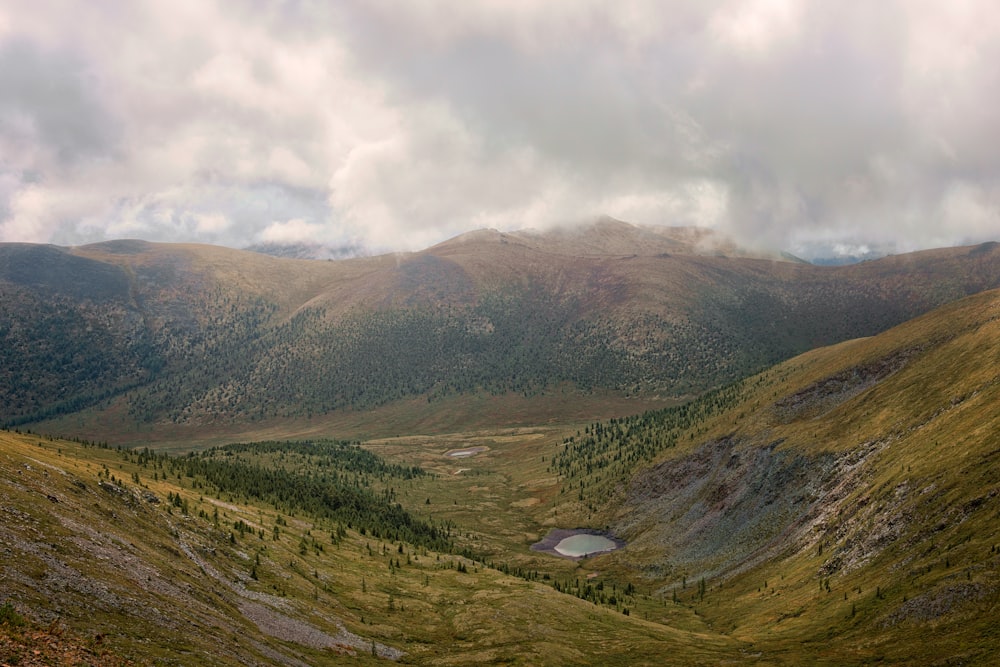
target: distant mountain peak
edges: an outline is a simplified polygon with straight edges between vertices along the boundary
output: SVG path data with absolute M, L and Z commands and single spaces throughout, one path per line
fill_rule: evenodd
M 530 228 L 507 232 L 490 229 L 483 229 L 467 232 L 435 246 L 431 250 L 447 250 L 479 243 L 517 244 L 543 252 L 572 256 L 649 256 L 670 254 L 694 256 L 718 256 L 773 259 L 783 261 L 802 261 L 779 251 L 763 251 L 746 248 L 722 233 L 705 227 L 638 225 L 604 215 L 584 224 L 559 226 L 546 229 Z

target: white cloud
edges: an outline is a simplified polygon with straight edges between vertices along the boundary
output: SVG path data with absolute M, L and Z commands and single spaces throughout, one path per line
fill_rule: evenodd
M 739 51 L 745 56 L 761 56 L 767 54 L 775 45 L 798 36 L 801 19 L 800 15 L 801 5 L 790 0 L 754 0 L 746 2 L 734 3 L 725 6 L 712 16 L 710 22 L 710 30 L 721 42 Z
M 0 225 L 0 240 L 42 243 L 47 242 L 55 230 L 56 222 L 49 214 L 50 203 L 39 187 L 25 186 L 13 191 L 6 203 L 7 217 Z
M 301 219 L 294 219 L 282 222 L 273 222 L 256 236 L 260 242 L 281 244 L 314 243 L 322 239 L 324 235 L 323 225 L 316 223 L 309 223 Z
M 970 241 L 984 238 L 1000 238 L 1000 186 L 984 187 L 961 182 L 956 182 L 947 189 L 942 199 L 940 209 L 941 229 L 962 229 L 968 237 L 960 241 Z M 952 241 L 946 237 L 945 243 Z
M 474 227 L 544 227 L 606 214 L 644 224 L 698 224 L 786 247 L 816 239 L 858 245 L 904 240 L 915 247 L 997 237 L 1000 127 L 994 119 L 1000 80 L 1000 14 L 989 2 L 819 3 L 778 0 L 579 1 L 483 0 L 477 2 L 350 0 L 339 3 L 266 4 L 249 0 L 146 2 L 123 5 L 84 4 L 69 12 L 45 2 L 23 4 L 14 15 L 0 9 L 0 239 L 76 243 L 126 235 L 244 246 L 266 237 L 366 243 L 382 249 L 415 249 Z
M 212 213 L 208 214 L 198 214 L 194 216 L 196 222 L 195 227 L 197 234 L 202 235 L 217 234 L 226 230 L 230 227 L 231 223 L 229 219 L 224 215 L 219 213 Z

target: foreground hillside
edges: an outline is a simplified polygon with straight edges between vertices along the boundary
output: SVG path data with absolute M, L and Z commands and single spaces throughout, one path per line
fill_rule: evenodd
M 691 605 L 710 626 L 730 637 L 769 647 L 772 656 L 809 656 L 808 662 L 901 661 L 914 664 L 996 664 L 1000 658 L 1000 632 L 995 622 L 1000 596 L 1000 290 L 967 298 L 880 335 L 814 351 L 686 407 L 590 426 L 553 460 L 569 489 L 581 489 L 581 499 L 605 498 L 607 511 L 594 519 L 629 540 L 629 547 L 612 558 L 617 572 Z
M 642 411 L 732 380 L 814 347 L 875 333 L 955 299 L 1000 285 L 1000 245 L 942 249 L 834 268 L 753 255 L 699 230 L 644 228 L 606 219 L 581 232 L 518 233 L 476 232 L 418 253 L 336 261 L 291 260 L 214 247 L 118 241 L 77 248 L 0 244 L 0 420 L 11 426 L 47 422 L 46 430 L 133 443 L 152 431 L 177 443 L 210 431 L 222 439 L 233 434 L 300 432 L 308 425 L 371 436 L 400 433 L 443 416 L 447 428 L 462 428 L 450 415 L 460 414 L 462 402 L 500 396 L 493 424 L 518 424 L 574 418 L 565 411 L 583 400 L 593 416 Z M 362 415 L 382 409 L 383 432 L 372 431 Z M 602 411 L 601 404 L 627 400 L 632 408 Z M 423 406 L 416 417 L 406 414 L 413 400 Z
M 481 662 L 655 664 L 662 653 L 683 651 L 688 664 L 716 664 L 720 658 L 738 655 L 742 643 L 699 630 L 665 627 L 558 592 L 551 585 L 505 574 L 468 557 L 427 548 L 428 537 L 417 529 L 421 522 L 386 504 L 395 524 L 383 523 L 382 492 L 346 505 L 325 496 L 295 496 L 299 484 L 319 484 L 317 477 L 278 463 L 254 473 L 253 456 L 271 456 L 286 463 L 320 446 L 286 449 L 280 443 L 220 452 L 218 456 L 174 459 L 0 431 L 0 578 L 0 647 L 8 664 L 60 664 L 70 654 L 89 664 L 274 665 L 370 664 L 396 660 L 409 664 L 477 664 Z M 403 483 L 415 470 L 380 464 L 373 456 L 359 456 L 330 465 L 334 477 L 358 471 L 364 487 Z M 265 493 L 258 488 L 279 471 L 299 481 Z M 692 613 L 684 626 L 701 626 Z

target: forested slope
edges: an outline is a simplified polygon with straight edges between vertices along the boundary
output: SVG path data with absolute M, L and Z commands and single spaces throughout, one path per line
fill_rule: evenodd
M 306 419 L 342 410 L 365 411 L 403 398 L 426 397 L 432 411 L 438 398 L 476 393 L 534 395 L 557 387 L 651 397 L 684 396 L 726 383 L 813 347 L 878 332 L 953 299 L 1000 285 L 1000 250 L 994 245 L 931 251 L 838 268 L 703 250 L 704 234 L 632 231 L 604 222 L 579 235 L 478 233 L 414 254 L 335 261 L 288 260 L 220 248 L 123 241 L 71 249 L 13 244 L 0 247 L 0 350 L 4 361 L 0 419 L 13 426 L 85 410 L 121 430 L 159 422 L 194 426 Z

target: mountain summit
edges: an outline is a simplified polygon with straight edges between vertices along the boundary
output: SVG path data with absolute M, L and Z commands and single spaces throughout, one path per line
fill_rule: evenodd
M 773 259 L 789 259 L 780 252 L 757 252 L 740 246 L 734 241 L 711 229 L 699 227 L 640 226 L 603 215 L 587 225 L 536 230 L 530 229 L 508 232 L 499 232 L 495 230 L 479 230 L 463 234 L 429 249 L 433 253 L 445 252 L 452 247 L 480 243 L 497 243 L 516 244 L 539 252 L 582 257 L 613 256 L 661 256 L 673 254 L 695 256 L 719 256 Z

